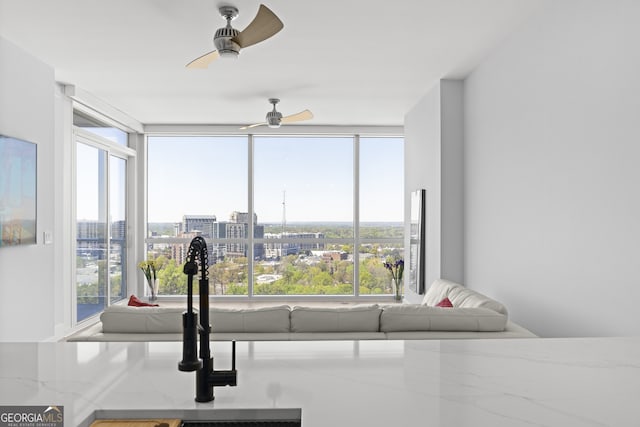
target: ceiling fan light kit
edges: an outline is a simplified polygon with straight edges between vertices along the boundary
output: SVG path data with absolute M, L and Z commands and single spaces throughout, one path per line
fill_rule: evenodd
M 241 47 L 235 40 L 239 33 L 240 32 L 231 26 L 231 21 L 237 17 L 238 13 L 238 9 L 232 6 L 223 6 L 218 9 L 220 13 L 227 21 L 227 25 L 224 27 L 217 30 L 214 36 L 213 41 L 220 57 L 234 59 L 238 57 Z
M 219 11 L 222 16 L 227 22 L 226 26 L 218 29 L 215 33 L 213 41 L 216 50 L 204 54 L 190 62 L 185 66 L 188 68 L 207 68 L 209 64 L 219 57 L 226 58 L 237 58 L 242 48 L 248 47 L 263 41 L 271 37 L 280 31 L 284 26 L 280 19 L 268 8 L 261 4 L 257 14 L 251 23 L 244 30 L 239 31 L 231 26 L 231 21 L 237 17 L 239 13 L 238 9 L 233 6 L 220 6 Z
M 311 111 L 307 109 L 292 115 L 284 116 L 276 110 L 276 105 L 280 100 L 276 98 L 269 98 L 268 100 L 273 106 L 272 111 L 267 112 L 265 119 L 266 121 L 261 123 L 257 123 L 239 128 L 242 130 L 253 128 L 259 126 L 266 125 L 270 128 L 279 128 L 281 124 L 290 123 L 312 119 L 313 115 Z
M 280 100 L 276 98 L 269 98 L 269 102 L 273 104 L 273 110 L 268 112 L 266 115 L 266 121 L 269 128 L 279 128 L 281 123 L 282 118 L 282 114 L 276 110 L 276 105 Z

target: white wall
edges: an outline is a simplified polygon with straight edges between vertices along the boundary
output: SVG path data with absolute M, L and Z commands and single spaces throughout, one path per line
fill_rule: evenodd
M 524 26 L 465 80 L 465 223 L 466 241 L 465 264 L 466 284 L 505 303 L 515 321 L 544 336 L 640 335 L 640 190 L 640 1 L 565 0 L 551 3 L 542 14 Z
M 426 288 L 436 279 L 441 277 L 457 281 L 463 281 L 463 163 L 462 159 L 463 139 L 463 87 L 461 81 L 442 80 L 423 97 L 405 116 L 405 184 L 406 190 L 405 219 L 408 224 L 410 216 L 410 192 L 422 188 L 427 189 L 426 268 Z M 409 302 L 421 302 L 422 298 L 407 288 L 407 279 L 405 279 L 405 299 Z M 408 239 L 409 229 L 404 247 L 408 248 Z M 405 259 L 409 258 L 407 249 Z
M 440 277 L 459 282 L 464 282 L 464 164 L 463 160 L 464 122 L 463 82 L 459 80 L 442 80 L 440 84 L 441 88 L 441 114 L 440 118 L 441 132 L 441 169 L 440 173 L 441 185 L 441 273 Z M 432 282 L 426 282 L 427 286 Z
M 38 240 L 36 245 L 0 248 L 0 341 L 34 341 L 47 339 L 54 335 L 55 312 L 54 277 L 54 244 L 44 245 L 42 235 L 44 231 L 54 232 L 55 219 L 54 210 L 54 164 L 53 160 L 54 138 L 54 73 L 53 69 L 0 37 L 0 133 L 36 143 L 38 155 L 37 200 L 37 220 Z

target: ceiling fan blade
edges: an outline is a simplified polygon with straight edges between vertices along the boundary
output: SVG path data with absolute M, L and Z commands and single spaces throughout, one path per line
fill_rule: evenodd
M 214 50 L 203 55 L 195 59 L 186 65 L 187 68 L 195 68 L 204 69 L 208 67 L 208 65 L 219 57 L 218 51 Z
M 259 126 L 266 125 L 268 124 L 265 122 L 261 122 L 263 123 L 258 123 L 246 126 L 240 128 L 238 129 L 243 130 Z
M 292 115 L 286 116 L 281 119 L 281 123 L 289 123 L 307 120 L 311 119 L 314 117 L 311 111 L 307 110 Z
M 258 13 L 252 22 L 233 39 L 242 48 L 244 48 L 260 42 L 271 37 L 281 30 L 284 26 L 281 20 L 268 8 L 261 4 Z

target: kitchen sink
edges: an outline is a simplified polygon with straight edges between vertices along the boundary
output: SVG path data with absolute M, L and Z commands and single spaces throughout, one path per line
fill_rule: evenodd
M 276 420 L 263 421 L 257 420 L 255 421 L 186 421 L 182 423 L 183 427 L 252 427 L 301 427 L 301 420 L 293 421 L 288 421 L 284 420 L 280 421 Z
M 173 410 L 169 409 L 163 410 L 96 410 L 84 421 L 78 427 L 108 427 L 125 426 L 134 427 L 138 426 L 151 427 L 172 427 L 176 425 L 184 427 L 301 427 L 301 409 L 297 408 L 243 409 L 209 409 Z

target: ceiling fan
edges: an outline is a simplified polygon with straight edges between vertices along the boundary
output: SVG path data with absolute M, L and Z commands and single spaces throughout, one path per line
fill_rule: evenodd
M 276 110 L 276 105 L 280 100 L 276 98 L 271 98 L 268 100 L 273 106 L 273 110 L 268 112 L 266 115 L 265 122 L 258 123 L 239 128 L 242 130 L 264 125 L 266 125 L 271 128 L 279 128 L 281 124 L 286 124 L 301 121 L 312 119 L 313 115 L 311 111 L 307 109 L 295 114 L 283 117 L 281 113 Z
M 209 52 L 193 60 L 186 65 L 187 68 L 207 68 L 210 63 L 219 57 L 237 58 L 241 49 L 263 41 L 271 37 L 280 31 L 284 26 L 280 19 L 268 8 L 261 4 L 256 16 L 250 24 L 242 31 L 238 31 L 231 26 L 231 21 L 237 17 L 238 13 L 238 9 L 233 6 L 220 6 L 219 11 L 222 16 L 227 22 L 226 26 L 217 30 L 214 36 L 213 42 L 217 50 Z

